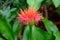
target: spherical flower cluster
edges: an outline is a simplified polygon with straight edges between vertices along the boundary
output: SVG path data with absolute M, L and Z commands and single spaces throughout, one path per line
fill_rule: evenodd
M 36 22 L 41 21 L 42 17 L 43 18 L 41 14 L 37 14 L 39 13 L 35 10 L 31 9 L 26 9 L 23 11 L 21 10 L 20 14 L 18 16 L 19 21 L 25 24 L 29 24 L 32 20 L 36 23 Z

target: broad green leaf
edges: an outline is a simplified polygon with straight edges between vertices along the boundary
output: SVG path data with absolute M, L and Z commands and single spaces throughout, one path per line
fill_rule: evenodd
M 34 26 L 34 25 L 30 27 L 29 25 L 25 28 L 23 36 L 23 40 L 52 40 L 53 38 L 54 37 L 50 35 L 46 32 L 41 29 Z
M 4 18 L 0 17 L 0 31 L 3 36 L 7 39 L 9 40 L 13 40 L 14 38 L 14 36 L 12 28 L 10 25 Z
M 0 40 L 3 40 L 1 37 Z
M 32 40 L 53 40 L 54 38 L 52 35 L 45 31 L 44 31 L 41 29 L 34 26 L 32 28 Z
M 52 0 L 53 4 L 54 2 L 55 7 L 58 7 L 60 4 L 60 0 Z
M 46 28 L 49 34 L 50 33 L 58 31 L 58 30 L 57 26 L 47 19 L 45 18 L 44 17 L 43 21 Z
M 14 40 L 18 40 L 18 36 L 15 36 Z
M 20 30 L 20 25 L 17 19 L 14 21 L 13 27 L 14 35 L 17 36 Z
M 45 35 L 47 34 L 42 30 L 41 30 L 34 26 L 32 26 L 32 36 L 31 34 L 32 40 L 46 40 L 45 36 L 46 37 Z
M 32 8 L 36 10 L 38 10 L 40 7 L 43 0 L 27 0 L 27 2 L 30 8 Z
M 59 33 L 58 31 L 54 33 L 55 39 L 56 40 L 60 40 L 60 31 Z
M 53 36 L 55 36 L 55 40 L 60 40 L 60 32 L 58 30 L 57 26 L 50 21 L 45 18 L 44 17 L 43 21 L 46 28 L 49 33 L 53 33 Z
M 29 26 L 26 26 L 26 27 L 23 34 L 23 39 L 21 40 L 30 40 L 29 36 L 30 38 L 30 33 Z
M 18 35 L 20 31 L 20 25 L 17 19 L 15 19 L 13 26 L 14 38 L 16 40 L 18 40 Z

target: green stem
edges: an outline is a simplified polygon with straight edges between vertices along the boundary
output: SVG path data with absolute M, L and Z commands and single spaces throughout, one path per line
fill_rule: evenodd
M 30 25 L 30 39 L 28 40 L 32 40 L 31 39 L 32 35 L 31 37 L 32 33 L 32 27 Z

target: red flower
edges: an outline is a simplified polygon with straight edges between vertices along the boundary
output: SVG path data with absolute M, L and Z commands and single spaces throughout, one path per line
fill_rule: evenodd
M 24 23 L 25 24 L 29 24 L 33 19 L 34 21 L 35 22 L 41 21 L 42 17 L 42 15 L 38 14 L 39 13 L 35 10 L 31 9 L 27 9 L 23 11 L 21 9 L 21 13 L 20 13 L 18 18 L 20 22 Z

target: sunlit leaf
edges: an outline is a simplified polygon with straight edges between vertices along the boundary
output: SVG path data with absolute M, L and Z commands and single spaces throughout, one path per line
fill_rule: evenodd
M 43 0 L 27 0 L 27 2 L 29 6 L 30 7 L 36 10 L 38 10 L 41 6 L 41 4 Z
M 12 28 L 10 25 L 4 18 L 0 17 L 0 31 L 5 38 L 9 40 L 13 40 L 14 38 L 14 36 Z
M 49 33 L 55 32 L 59 30 L 58 29 L 57 26 L 47 19 L 45 18 L 44 17 L 43 21 L 46 28 Z
M 58 7 L 60 4 L 60 0 L 52 0 L 53 4 L 54 2 L 55 7 Z
M 23 38 L 23 40 L 52 40 L 53 38 L 54 37 L 50 35 L 46 32 L 41 29 L 36 27 L 33 25 L 34 26 L 29 27 L 31 26 L 27 26 L 24 31 Z
M 30 38 L 30 33 L 29 26 L 26 26 L 26 27 L 23 34 L 23 39 L 21 40 L 30 40 L 29 36 Z
M 55 39 L 56 40 L 60 40 L 60 31 L 59 33 L 58 31 L 54 33 Z
M 1 37 L 0 40 L 3 40 Z
M 48 40 L 44 37 L 47 37 L 45 35 L 47 34 L 42 30 L 39 29 L 34 26 L 32 26 L 32 36 L 31 34 L 32 40 Z M 43 34 L 43 35 L 42 36 L 42 34 Z

